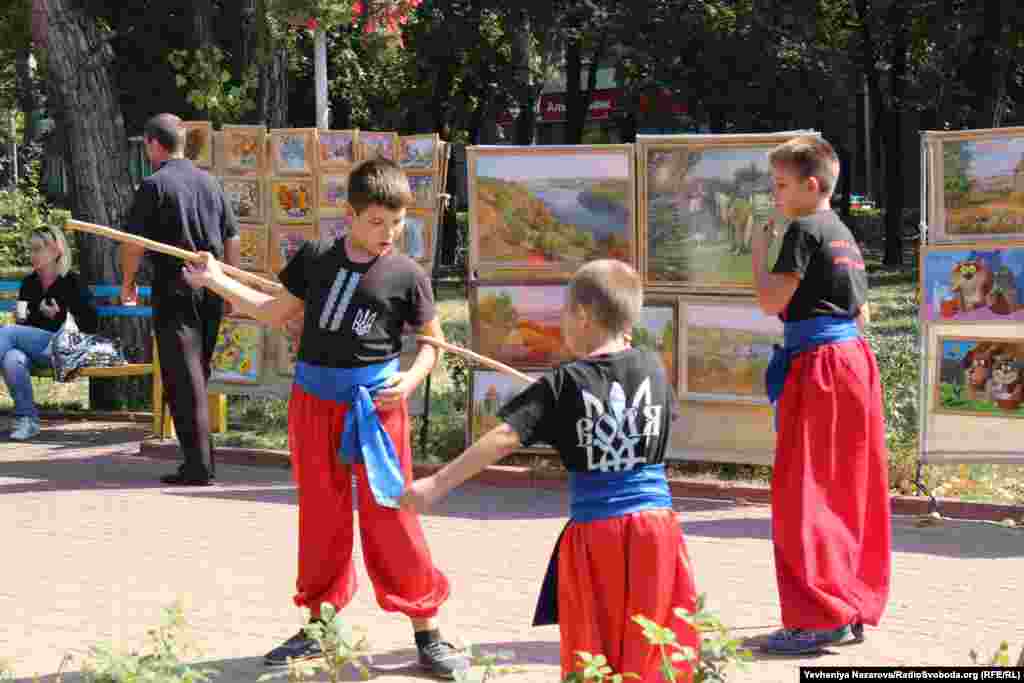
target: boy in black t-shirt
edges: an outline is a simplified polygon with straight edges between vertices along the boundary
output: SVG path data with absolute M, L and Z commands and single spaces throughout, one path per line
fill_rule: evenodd
M 753 270 L 761 309 L 784 320 L 785 347 L 777 347 L 767 373 L 768 395 L 777 408 L 777 444 L 772 480 L 772 534 L 783 627 L 768 638 L 764 649 L 780 655 L 813 652 L 829 644 L 863 640 L 863 624 L 878 625 L 888 597 L 890 573 L 890 514 L 887 479 L 888 467 L 879 373 L 873 352 L 861 333 L 867 318 L 867 279 L 863 257 L 850 231 L 830 208 L 830 199 L 840 168 L 833 148 L 820 137 L 803 136 L 783 144 L 771 153 L 777 208 L 790 220 L 775 267 L 769 272 L 765 257 L 772 232 L 758 230 L 753 243 Z
M 652 353 L 631 348 L 626 337 L 640 313 L 643 298 L 640 276 L 629 266 L 616 260 L 600 260 L 582 266 L 570 283 L 562 316 L 562 338 L 578 360 L 565 364 L 533 383 L 498 412 L 502 422 L 436 475 L 415 481 L 402 498 L 401 504 L 421 511 L 447 494 L 450 490 L 517 449 L 539 443 L 553 444 L 570 473 L 571 517 L 556 546 L 541 593 L 534 625 L 560 624 L 562 677 L 579 668 L 576 652 L 602 653 L 616 672 L 639 674 L 641 681 L 662 681 L 656 649 L 641 646 L 642 628 L 631 620 L 637 613 L 676 629 L 681 645 L 696 647 L 697 637 L 692 627 L 673 617 L 673 608 L 695 609 L 695 591 L 684 538 L 672 506 L 663 463 L 675 398 L 660 360 Z
M 299 565 L 295 603 L 309 608 L 313 619 L 319 618 L 321 602 L 342 609 L 354 597 L 352 475 L 357 476 L 360 529 L 365 562 L 381 608 L 406 614 L 412 621 L 421 667 L 445 679 L 468 667 L 469 659 L 440 637 L 435 614 L 450 593 L 447 579 L 433 564 L 416 514 L 399 508 L 397 501 L 412 473 L 407 398 L 432 369 L 438 356 L 433 347 L 422 343 L 412 367 L 403 373 L 398 370 L 403 325 L 410 324 L 421 334 L 443 339 L 428 275 L 412 259 L 394 252 L 412 196 L 404 173 L 391 161 L 379 159 L 358 165 L 349 178 L 349 201 L 357 215 L 344 239 L 305 243 L 279 275 L 287 291 L 270 297 L 227 277 L 209 255 L 202 266 L 187 265 L 184 276 L 194 286 L 207 286 L 250 316 L 279 327 L 302 314 L 304 319 L 289 410 L 289 441 L 299 498 Z M 287 659 L 320 656 L 319 646 L 302 631 L 266 655 L 267 664 L 285 664 Z

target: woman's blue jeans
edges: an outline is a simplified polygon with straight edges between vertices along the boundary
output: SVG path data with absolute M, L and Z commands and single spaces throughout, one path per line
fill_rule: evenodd
M 7 325 L 0 328 L 0 361 L 2 365 L 3 377 L 15 404 L 14 416 L 38 419 L 38 412 L 34 403 L 31 371 L 33 364 L 50 365 L 49 342 L 55 333 L 35 327 L 20 325 Z

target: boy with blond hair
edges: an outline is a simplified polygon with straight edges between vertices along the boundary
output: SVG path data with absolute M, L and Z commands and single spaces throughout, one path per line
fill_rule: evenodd
M 630 347 L 627 337 L 640 314 L 643 298 L 641 278 L 629 265 L 613 260 L 596 260 L 581 267 L 570 281 L 562 314 L 562 338 L 576 360 L 562 365 L 532 384 L 499 411 L 501 423 L 435 475 L 415 481 L 401 499 L 402 506 L 422 511 L 466 480 L 518 449 L 542 442 L 554 446 L 570 474 L 571 505 L 570 520 L 559 539 L 542 590 L 533 625 L 560 624 L 562 677 L 579 670 L 578 652 L 602 653 L 616 672 L 635 673 L 645 682 L 662 681 L 656 649 L 642 645 L 642 628 L 631 619 L 639 614 L 676 628 L 681 644 L 696 648 L 697 636 L 691 627 L 673 616 L 673 608 L 695 609 L 696 596 L 683 534 L 672 507 L 663 461 L 676 400 L 663 367 L 655 354 Z
M 867 280 L 863 258 L 854 237 L 829 206 L 839 171 L 839 160 L 830 144 L 818 136 L 800 136 L 783 144 L 771 152 L 776 208 L 790 220 L 777 261 L 771 271 L 765 257 L 774 232 L 756 230 L 752 246 L 753 269 L 760 306 L 767 314 L 779 316 L 784 323 L 785 345 L 777 348 L 767 373 L 768 393 L 777 410 L 777 441 L 772 480 L 772 534 L 783 627 L 767 639 L 764 649 L 775 654 L 799 654 L 817 651 L 826 645 L 863 640 L 863 625 L 878 625 L 888 597 L 890 574 L 890 508 L 887 479 L 888 467 L 879 372 L 873 352 L 861 333 L 868 319 Z
M 395 163 L 380 158 L 358 165 L 349 178 L 349 201 L 356 215 L 344 238 L 304 243 L 279 276 L 286 290 L 271 297 L 227 277 L 209 254 L 200 266 L 187 265 L 184 273 L 191 285 L 209 287 L 250 317 L 278 327 L 303 314 L 303 325 L 289 409 L 289 442 L 299 499 L 299 554 L 296 605 L 308 607 L 315 621 L 324 602 L 341 609 L 353 599 L 357 584 L 352 558 L 353 544 L 352 476 L 356 476 L 360 527 L 364 559 L 380 608 L 410 617 L 422 668 L 436 676 L 449 679 L 469 666 L 469 658 L 441 638 L 435 617 L 450 593 L 447 578 L 434 566 L 416 514 L 398 507 L 398 498 L 412 475 L 407 398 L 434 367 L 438 354 L 431 345 L 421 344 L 411 369 L 398 371 L 403 327 L 408 324 L 422 334 L 443 340 L 429 277 L 415 261 L 395 251 L 412 198 L 407 178 Z M 265 656 L 268 666 L 321 655 L 319 645 L 302 630 Z

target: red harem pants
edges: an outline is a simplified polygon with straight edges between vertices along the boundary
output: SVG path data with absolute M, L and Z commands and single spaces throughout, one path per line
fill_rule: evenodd
M 833 629 L 855 621 L 877 626 L 888 599 L 890 576 L 890 512 L 887 453 L 881 389 L 876 359 L 866 340 L 860 339 L 821 346 L 793 357 L 778 406 L 777 446 L 772 482 L 772 524 L 775 564 L 784 628 Z
M 679 607 L 692 612 L 697 601 L 685 540 L 676 514 L 671 510 L 650 510 L 609 519 L 569 524 L 562 537 L 558 552 L 558 606 L 562 677 L 580 669 L 578 651 L 604 655 L 615 673 L 636 673 L 643 683 L 661 683 L 660 656 L 644 639 L 641 626 L 631 620 L 633 616 L 641 615 L 676 631 L 680 645 L 697 648 L 697 633 L 682 620 L 674 616 L 673 609 Z
M 289 404 L 289 440 L 293 473 L 297 485 L 299 505 L 299 549 L 296 605 L 308 607 L 314 617 L 318 616 L 321 602 L 326 602 L 341 610 L 355 596 L 357 581 L 352 559 L 353 543 L 352 474 L 356 474 L 360 533 L 365 564 L 381 609 L 403 613 L 411 618 L 428 618 L 434 616 L 449 594 L 449 585 L 445 576 L 434 566 L 416 513 L 382 507 L 377 504 L 369 487 L 364 464 L 343 464 L 337 454 L 348 406 L 321 399 L 293 386 Z M 393 441 L 407 484 L 412 478 L 407 404 L 403 401 L 399 407 L 379 412 L 381 422 Z

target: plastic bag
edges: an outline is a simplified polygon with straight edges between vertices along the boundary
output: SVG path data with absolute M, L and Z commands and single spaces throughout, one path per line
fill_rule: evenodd
M 74 380 L 82 367 L 112 367 L 128 364 L 118 342 L 99 335 L 82 333 L 78 328 L 70 312 L 65 322 L 50 340 L 50 356 L 55 380 L 59 382 L 68 382 Z

